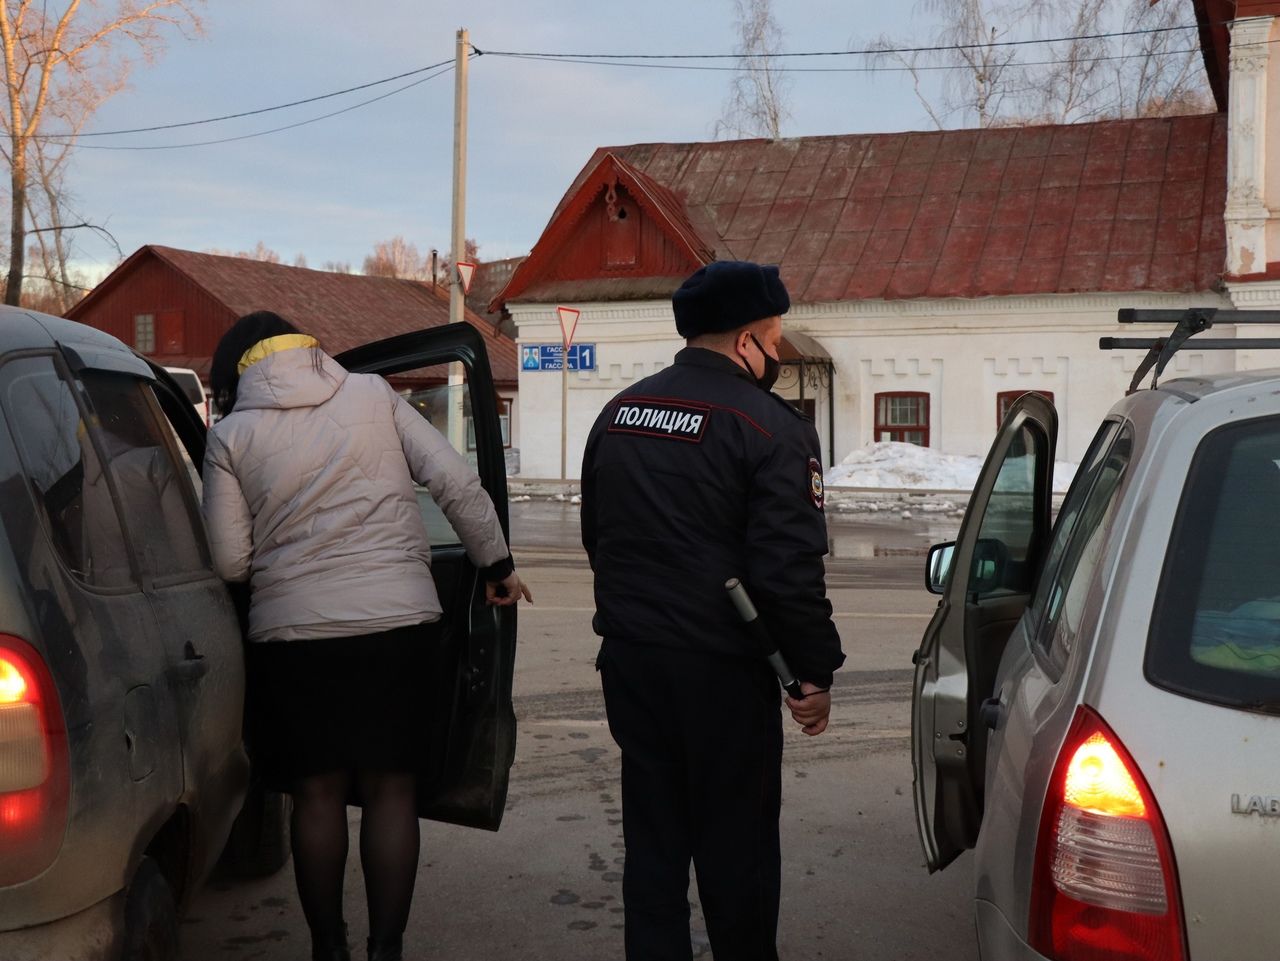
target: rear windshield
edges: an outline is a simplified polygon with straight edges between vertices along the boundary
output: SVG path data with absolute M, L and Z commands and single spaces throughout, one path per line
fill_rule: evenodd
M 190 402 L 195 405 L 199 405 L 205 401 L 200 381 L 194 372 L 169 370 L 170 375 L 183 390 Z
M 1155 608 L 1145 664 L 1148 679 L 1159 686 L 1203 700 L 1254 710 L 1280 714 L 1280 417 L 1246 422 L 1216 431 L 1202 442 L 1189 473 L 1171 540 Z

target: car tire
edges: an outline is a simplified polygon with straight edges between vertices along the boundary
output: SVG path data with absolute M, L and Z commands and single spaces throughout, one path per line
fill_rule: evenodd
M 173 890 L 156 861 L 149 857 L 143 857 L 126 894 L 122 961 L 175 961 L 178 956 L 178 914 Z
M 262 878 L 276 873 L 288 862 L 290 855 L 290 837 L 289 826 L 293 803 L 288 795 L 273 791 L 256 782 L 250 789 L 241 810 L 234 823 L 221 859 L 222 866 L 231 876 L 242 879 Z

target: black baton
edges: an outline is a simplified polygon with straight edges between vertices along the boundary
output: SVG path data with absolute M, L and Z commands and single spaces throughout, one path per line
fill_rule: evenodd
M 805 698 L 800 683 L 794 676 L 782 655 L 770 636 L 767 628 L 762 621 L 745 587 L 738 578 L 732 578 L 725 582 L 725 587 L 733 604 L 752 636 L 762 650 L 772 652 L 767 655 L 767 660 L 777 675 L 782 686 L 792 698 L 797 700 Z

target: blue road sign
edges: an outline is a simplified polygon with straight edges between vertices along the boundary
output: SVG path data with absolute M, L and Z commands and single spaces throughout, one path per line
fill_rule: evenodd
M 590 371 L 596 370 L 596 347 L 595 343 L 589 344 L 572 344 L 569 349 L 569 370 Z
M 523 371 L 561 371 L 565 349 L 562 344 L 538 344 L 536 345 L 522 345 L 521 354 L 521 366 Z M 568 370 L 573 371 L 592 371 L 597 370 L 596 344 L 571 344 L 568 354 Z

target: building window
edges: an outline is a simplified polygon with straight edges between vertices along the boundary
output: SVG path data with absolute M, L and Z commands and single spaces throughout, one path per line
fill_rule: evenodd
M 909 443 L 928 448 L 930 441 L 929 414 L 929 394 L 921 392 L 888 392 L 875 394 L 875 408 L 876 412 L 875 441 L 892 441 Z
M 998 392 L 996 396 L 997 412 L 996 424 L 997 428 L 1003 423 L 1009 409 L 1016 400 L 1027 393 L 1035 393 L 1045 398 L 1051 404 L 1055 403 L 1052 391 L 1024 389 L 1015 390 Z
M 156 344 L 155 314 L 136 314 L 134 318 L 134 347 L 141 353 L 154 353 Z
M 497 401 L 502 440 L 502 447 L 511 448 L 511 434 L 510 430 L 512 399 L 498 397 Z M 474 424 L 474 419 L 468 415 L 466 419 L 467 451 L 476 451 L 476 442 Z

